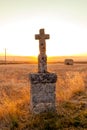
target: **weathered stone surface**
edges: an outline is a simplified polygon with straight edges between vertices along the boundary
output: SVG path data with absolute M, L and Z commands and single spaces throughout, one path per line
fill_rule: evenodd
M 46 54 L 46 43 L 42 41 L 44 40 L 42 39 L 40 39 L 39 42 L 39 50 L 41 55 Z
M 35 85 L 35 84 L 32 84 L 32 90 L 31 90 L 31 93 L 33 93 L 33 95 L 32 95 L 32 100 L 34 103 L 39 103 L 39 102 L 55 102 L 55 84 L 52 84 L 52 83 L 41 84 L 39 83 Z M 38 93 L 38 96 L 37 93 Z M 38 93 L 39 92 L 39 93 Z
M 47 72 L 47 56 L 45 55 L 39 55 L 38 58 L 38 69 L 39 71 L 37 72 L 43 73 Z
M 55 83 L 57 80 L 57 75 L 54 73 L 32 73 L 30 75 L 29 74 L 30 80 L 32 84 L 43 83 Z
M 31 96 L 31 102 L 30 106 L 31 104 L 31 108 L 35 114 L 36 113 L 47 111 L 49 110 L 54 111 L 55 109 L 55 83 L 43 83 L 45 84 L 41 83 L 36 83 L 38 84 L 31 84 L 31 90 L 30 88 Z
M 39 103 L 34 107 L 32 107 L 32 111 L 36 114 L 38 114 L 43 112 L 54 111 L 52 112 L 56 111 L 55 106 L 55 104 L 51 103 Z

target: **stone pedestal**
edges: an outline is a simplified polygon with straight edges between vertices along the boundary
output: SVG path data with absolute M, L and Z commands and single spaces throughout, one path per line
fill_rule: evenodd
M 31 73 L 29 76 L 31 85 L 30 86 L 30 95 L 31 93 L 30 102 L 30 108 L 32 113 L 39 113 L 43 112 L 54 111 L 56 110 L 55 105 L 55 90 L 56 84 L 55 84 L 57 80 L 57 75 L 54 73 Z

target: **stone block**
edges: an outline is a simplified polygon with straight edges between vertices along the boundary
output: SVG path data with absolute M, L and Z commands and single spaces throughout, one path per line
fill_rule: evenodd
M 56 107 L 55 109 L 55 91 L 56 87 L 55 82 L 56 84 L 57 77 L 55 73 L 33 73 L 29 75 L 31 83 L 30 90 L 31 95 L 30 102 L 30 107 L 32 112 L 35 113 L 45 112 L 50 110 L 51 111 L 55 111 Z

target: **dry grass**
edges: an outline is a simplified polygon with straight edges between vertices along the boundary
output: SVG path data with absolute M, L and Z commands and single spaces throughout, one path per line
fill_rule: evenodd
M 49 120 L 50 124 L 53 122 L 53 124 L 51 127 L 48 122 L 47 124 L 46 121 L 48 120 L 46 120 L 40 116 L 38 117 L 40 118 L 36 117 L 33 118 L 29 111 L 29 102 L 30 98 L 29 87 L 29 79 L 28 77 L 30 72 L 37 72 L 37 65 L 32 64 L 30 65 L 0 65 L 0 130 L 12 130 L 16 129 L 21 130 L 43 130 L 42 125 L 41 128 L 36 127 L 36 129 L 34 126 L 36 121 L 36 119 L 38 123 L 36 124 L 41 125 L 39 124 L 41 120 L 42 119 L 44 123 L 43 123 L 46 128 L 43 129 L 55 128 L 54 129 L 55 130 L 56 128 L 60 129 L 61 128 L 62 130 L 61 123 L 61 122 L 65 122 L 63 120 L 67 118 L 68 121 L 67 112 L 68 112 L 71 114 L 77 110 L 77 108 L 80 110 L 81 108 L 84 104 L 84 102 L 86 107 L 87 94 L 86 90 L 87 84 L 87 78 L 86 80 L 87 74 L 87 65 L 85 64 L 79 64 L 72 66 L 68 66 L 61 64 L 49 64 L 48 66 L 48 70 L 51 72 L 56 72 L 58 76 L 58 79 L 56 87 L 56 99 L 57 109 L 59 114 L 58 117 L 54 117 L 51 113 L 51 117 L 50 117 L 48 113 L 48 118 L 51 118 L 52 118 L 52 120 Z M 53 118 L 55 118 L 57 124 L 56 127 L 54 127 L 55 123 L 53 121 Z M 43 115 L 43 117 L 47 118 L 47 115 Z M 77 116 L 74 115 L 73 119 L 77 117 Z M 68 130 L 67 122 L 66 125 L 67 130 Z M 59 120 L 59 115 L 61 118 L 61 120 Z M 77 107 L 76 106 L 76 102 L 78 105 L 78 107 Z M 85 110 L 85 116 L 87 112 Z M 74 124 L 72 120 L 71 124 Z M 72 104 L 75 103 L 75 106 Z M 74 130 L 73 128 L 70 130 Z M 70 110 L 71 108 L 72 110 L 72 111 Z M 78 102 L 79 100 L 79 104 Z M 63 116 L 62 114 L 63 112 Z M 60 121 L 60 125 L 59 123 Z
M 78 92 L 80 92 L 81 90 L 81 92 L 85 90 L 85 86 L 84 81 L 82 75 L 78 72 L 73 72 L 73 74 L 70 70 L 69 72 L 67 72 L 62 76 L 60 76 L 57 84 L 58 88 L 57 86 L 57 100 L 61 100 L 59 101 L 63 100 L 67 100 L 71 98 L 73 94 L 73 93 Z

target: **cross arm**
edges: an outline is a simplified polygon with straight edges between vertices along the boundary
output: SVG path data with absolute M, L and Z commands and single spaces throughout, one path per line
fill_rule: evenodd
M 49 39 L 50 38 L 49 34 L 46 34 L 45 37 L 45 39 Z
M 36 40 L 40 39 L 40 35 L 36 34 L 35 37 Z

